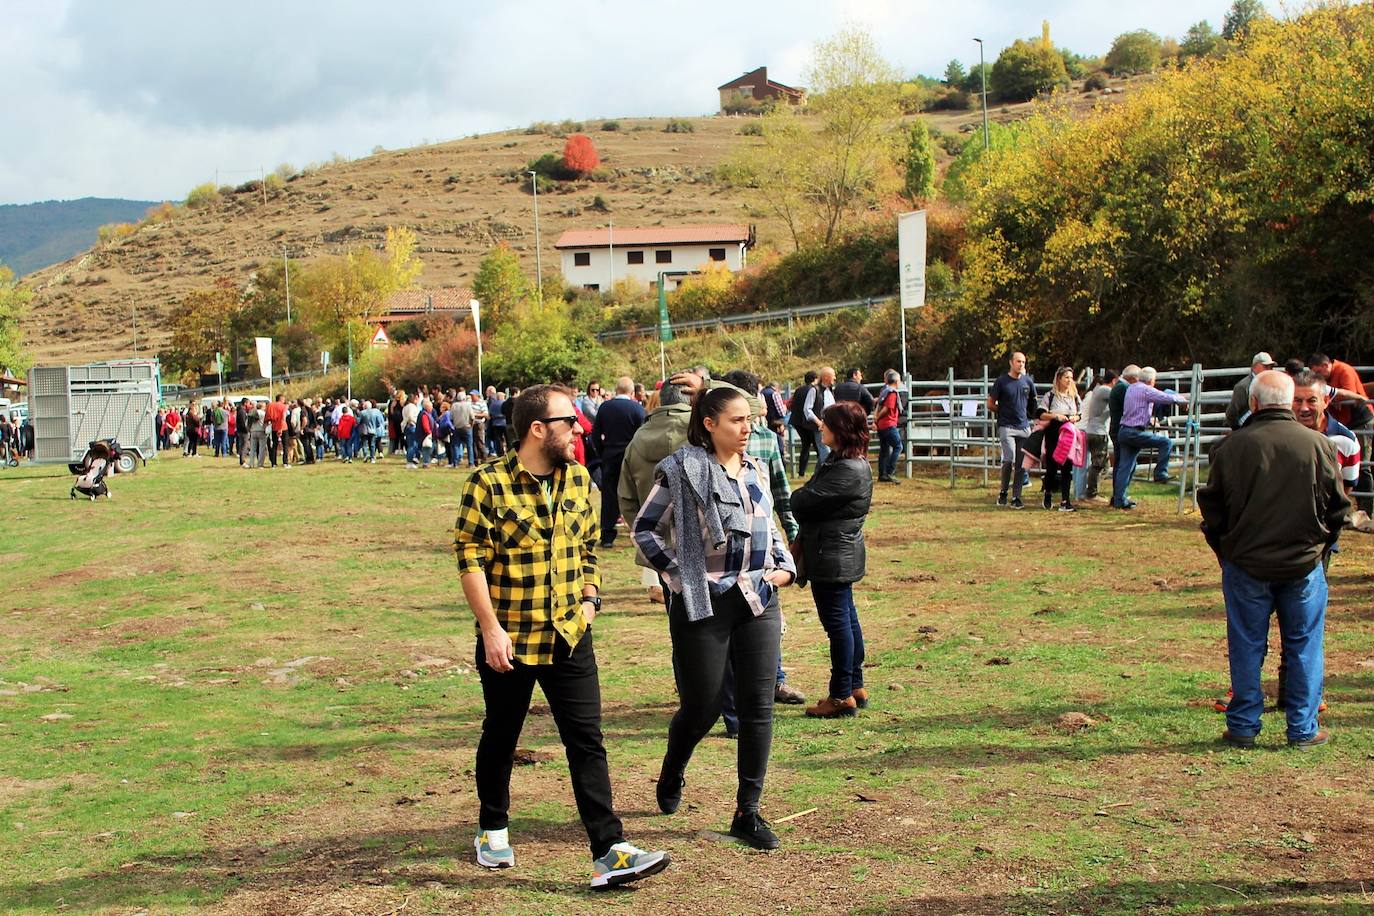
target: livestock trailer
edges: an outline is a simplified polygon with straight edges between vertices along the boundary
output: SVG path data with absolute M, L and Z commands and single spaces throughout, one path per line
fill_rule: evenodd
M 156 415 L 160 399 L 160 367 L 157 359 L 132 359 L 75 366 L 33 367 L 29 372 L 30 421 L 34 429 L 34 460 L 38 463 L 68 463 L 82 459 L 91 440 L 117 438 L 123 451 L 118 471 L 135 471 L 138 459 L 146 460 L 157 453 Z

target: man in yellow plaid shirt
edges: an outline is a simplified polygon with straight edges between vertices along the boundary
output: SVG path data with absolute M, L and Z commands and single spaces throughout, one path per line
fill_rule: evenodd
M 479 865 L 490 868 L 513 867 L 515 855 L 509 839 L 510 779 L 514 753 L 536 682 L 542 688 L 565 747 L 576 803 L 590 842 L 593 861 L 592 888 L 603 888 L 655 874 L 670 864 L 667 852 L 647 852 L 625 841 L 621 821 L 615 813 L 602 733 L 599 679 L 590 626 L 600 608 L 596 523 L 590 500 L 591 481 L 587 470 L 573 461 L 576 415 L 568 388 L 543 384 L 525 389 L 514 401 L 511 420 L 518 443 L 516 450 L 480 465 L 465 482 L 455 529 L 455 551 L 464 593 L 477 621 L 476 662 L 487 708 L 475 766 L 481 816 L 474 844 Z

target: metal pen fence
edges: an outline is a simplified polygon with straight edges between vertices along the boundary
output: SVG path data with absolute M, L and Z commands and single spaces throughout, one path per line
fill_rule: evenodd
M 987 407 L 997 375 L 984 366 L 980 377 L 958 378 L 951 367 L 943 377 L 909 380 L 906 387 L 902 465 L 906 478 L 919 466 L 947 468 L 950 486 L 955 486 L 962 472 L 979 479 L 987 487 L 1000 471 L 1000 447 L 996 433 L 996 420 Z M 1206 477 L 1209 446 L 1230 432 L 1225 415 L 1236 382 L 1250 374 L 1250 367 L 1207 368 L 1198 363 L 1186 369 L 1159 371 L 1155 386 L 1189 396 L 1187 402 L 1162 411 L 1155 431 L 1171 440 L 1171 452 L 1168 465 L 1177 493 L 1178 511 L 1182 512 Z M 1353 494 L 1357 499 L 1374 497 L 1369 486 L 1374 428 L 1353 429 L 1362 446 L 1362 483 Z M 785 454 L 794 475 L 797 471 L 798 434 L 789 424 L 784 439 Z M 1147 475 L 1153 463 L 1141 460 L 1137 465 L 1137 475 Z M 1374 366 L 1356 366 L 1362 378 L 1374 373 Z M 1037 397 L 1049 390 L 1050 384 L 1036 383 Z M 876 436 L 870 442 L 870 453 L 877 450 Z M 866 385 L 876 395 L 882 385 Z
M 747 313 L 671 323 L 671 328 L 674 333 L 685 331 L 709 329 L 730 325 L 742 325 L 786 321 L 790 324 L 794 319 L 825 314 L 852 308 L 876 308 L 892 300 L 894 296 L 870 297 L 760 312 Z M 661 328 L 657 325 L 598 332 L 595 336 L 598 341 L 621 340 L 633 337 L 657 334 Z

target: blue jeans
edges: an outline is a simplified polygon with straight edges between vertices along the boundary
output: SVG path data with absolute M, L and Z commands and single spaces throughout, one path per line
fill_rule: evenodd
M 465 453 L 469 467 L 475 466 L 475 457 L 473 431 L 471 427 L 465 428 L 455 428 L 450 441 L 454 458 L 453 463 L 455 467 Z
M 406 458 L 407 464 L 416 464 L 421 441 L 417 436 L 417 427 L 413 426 L 404 431 L 406 443 Z
M 900 432 L 897 427 L 878 430 L 879 444 L 879 458 L 878 465 L 880 478 L 890 478 L 894 476 L 902 450 L 902 441 Z
M 1166 436 L 1149 432 L 1141 427 L 1121 426 L 1118 439 L 1120 460 L 1114 469 L 1111 505 L 1119 507 L 1127 501 L 1127 491 L 1136 467 L 1139 452 L 1143 449 L 1153 447 L 1158 449 L 1159 455 L 1155 469 L 1155 477 L 1167 475 L 1172 443 Z
M 1257 579 L 1231 562 L 1222 561 L 1222 587 L 1227 613 L 1228 652 L 1233 696 L 1226 713 L 1228 731 L 1239 736 L 1252 736 L 1260 733 L 1264 697 L 1261 686 L 1261 669 L 1267 652 L 1270 614 L 1277 612 L 1284 666 L 1286 670 L 1285 703 L 1288 741 L 1305 740 L 1315 735 L 1324 674 L 1324 621 L 1328 589 L 1323 567 L 1319 562 L 1308 575 L 1281 582 L 1269 582 Z
M 864 687 L 863 664 L 865 654 L 863 636 L 853 599 L 852 584 L 812 581 L 811 588 L 818 616 L 829 638 L 830 645 L 831 673 L 828 696 L 838 700 L 849 699 L 854 689 Z

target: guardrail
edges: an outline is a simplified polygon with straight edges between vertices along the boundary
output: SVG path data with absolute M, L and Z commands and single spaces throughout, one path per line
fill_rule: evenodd
M 194 398 L 202 398 L 207 395 L 218 395 L 221 391 L 226 392 L 239 391 L 264 387 L 268 380 L 263 378 L 227 382 L 223 385 L 215 385 L 184 389 L 174 397 L 167 399 L 169 403 L 188 401 Z M 316 369 L 302 372 L 288 373 L 273 377 L 272 383 L 289 383 L 311 378 L 319 378 L 328 374 L 328 370 Z
M 761 312 L 745 313 L 691 321 L 670 323 L 673 332 L 704 329 L 732 325 L 740 325 L 771 322 L 784 320 L 790 322 L 796 318 L 818 315 L 858 307 L 875 308 L 896 298 L 895 294 L 889 296 L 871 297 Z M 659 330 L 658 324 L 633 328 L 599 332 L 595 336 L 598 341 L 621 340 L 642 335 L 657 334 Z

